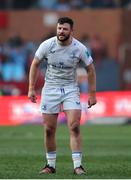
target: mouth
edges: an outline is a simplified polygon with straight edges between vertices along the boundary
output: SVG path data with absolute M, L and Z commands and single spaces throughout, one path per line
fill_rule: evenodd
M 62 34 L 60 34 L 59 37 L 66 37 Z

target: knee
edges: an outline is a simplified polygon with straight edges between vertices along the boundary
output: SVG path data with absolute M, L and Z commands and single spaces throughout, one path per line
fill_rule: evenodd
M 80 126 L 79 122 L 75 122 L 71 124 L 70 129 L 71 134 L 76 135 L 74 136 L 78 136 L 80 133 Z
M 50 126 L 51 127 L 47 127 L 46 125 L 45 130 L 46 136 L 49 137 L 53 136 L 55 133 L 55 128 Z

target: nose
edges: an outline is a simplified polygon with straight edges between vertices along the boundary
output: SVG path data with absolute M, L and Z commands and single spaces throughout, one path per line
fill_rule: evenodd
M 63 32 L 63 28 L 61 28 L 60 31 L 61 34 Z

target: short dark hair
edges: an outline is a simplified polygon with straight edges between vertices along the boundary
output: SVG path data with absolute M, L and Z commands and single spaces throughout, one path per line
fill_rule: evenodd
M 70 24 L 70 27 L 73 28 L 74 23 L 72 19 L 68 17 L 62 17 L 60 18 L 59 18 L 57 23 L 62 24 L 66 23 Z

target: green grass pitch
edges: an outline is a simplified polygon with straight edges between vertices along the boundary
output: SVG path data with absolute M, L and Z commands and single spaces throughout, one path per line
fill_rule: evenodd
M 59 125 L 57 131 L 57 170 L 56 174 L 42 175 L 37 174 L 45 163 L 45 159 L 43 147 L 43 127 L 39 125 L 23 125 L 25 126 L 5 127 L 0 127 L 0 179 L 103 179 L 101 178 L 108 179 L 124 179 L 131 178 L 131 126 L 123 125 L 96 125 L 87 125 L 81 126 L 81 130 L 83 139 L 83 165 L 88 171 L 87 175 L 78 176 L 73 174 L 73 168 L 72 164 L 71 153 L 69 145 L 69 132 L 66 125 Z

